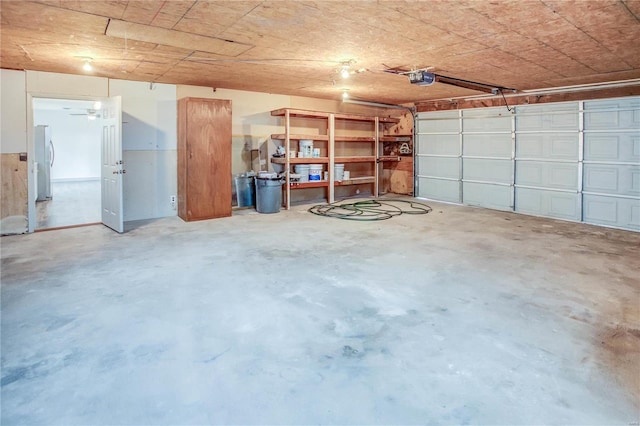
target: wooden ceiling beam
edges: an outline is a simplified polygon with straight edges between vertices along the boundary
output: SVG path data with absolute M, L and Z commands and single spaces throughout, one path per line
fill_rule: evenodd
M 523 94 L 506 97 L 506 101 L 501 97 L 496 97 L 481 99 L 462 99 L 440 100 L 415 102 L 416 112 L 427 112 L 466 109 L 507 106 L 511 107 L 519 105 L 524 105 L 585 100 L 633 96 L 640 95 L 640 83 L 638 85 L 623 87 L 586 90 L 570 92 L 542 94 L 538 95 L 532 94 Z

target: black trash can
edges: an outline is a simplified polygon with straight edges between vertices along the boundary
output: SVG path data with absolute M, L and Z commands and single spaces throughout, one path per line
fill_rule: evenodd
M 284 181 L 280 178 L 268 178 L 258 177 L 255 179 L 256 193 L 256 210 L 260 213 L 279 213 L 282 202 L 282 185 Z

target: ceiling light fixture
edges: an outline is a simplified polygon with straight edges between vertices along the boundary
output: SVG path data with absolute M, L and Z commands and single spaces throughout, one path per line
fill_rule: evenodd
M 87 72 L 89 72 L 93 70 L 91 63 L 93 59 L 89 57 L 84 57 L 82 59 L 84 63 L 82 67 L 83 70 Z
M 343 89 L 342 95 L 342 99 L 345 100 L 349 98 L 349 96 L 348 89 Z
M 350 72 L 349 70 L 350 66 L 349 63 L 343 63 L 342 66 L 340 74 L 343 79 L 345 79 L 349 77 L 350 76 Z
M 356 73 L 361 72 L 360 70 L 356 71 L 351 71 L 351 66 L 356 63 L 356 61 L 352 59 L 348 59 L 350 60 L 343 61 L 340 63 L 340 67 L 336 72 L 344 79 L 349 78 L 350 75 Z

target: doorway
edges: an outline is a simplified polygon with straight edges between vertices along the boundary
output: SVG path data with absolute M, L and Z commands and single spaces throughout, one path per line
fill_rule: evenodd
M 34 161 L 34 179 L 36 186 L 34 193 L 36 208 L 35 230 L 39 230 L 88 224 L 101 222 L 101 146 L 102 128 L 100 118 L 101 108 L 100 101 L 69 99 L 33 98 L 33 116 L 35 152 Z

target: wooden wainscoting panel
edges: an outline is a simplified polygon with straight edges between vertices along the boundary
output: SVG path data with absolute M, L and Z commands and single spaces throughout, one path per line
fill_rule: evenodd
M 0 197 L 0 233 L 3 235 L 24 233 L 28 231 L 28 196 L 27 161 L 20 161 L 20 153 L 0 154 L 0 184 L 1 188 Z

